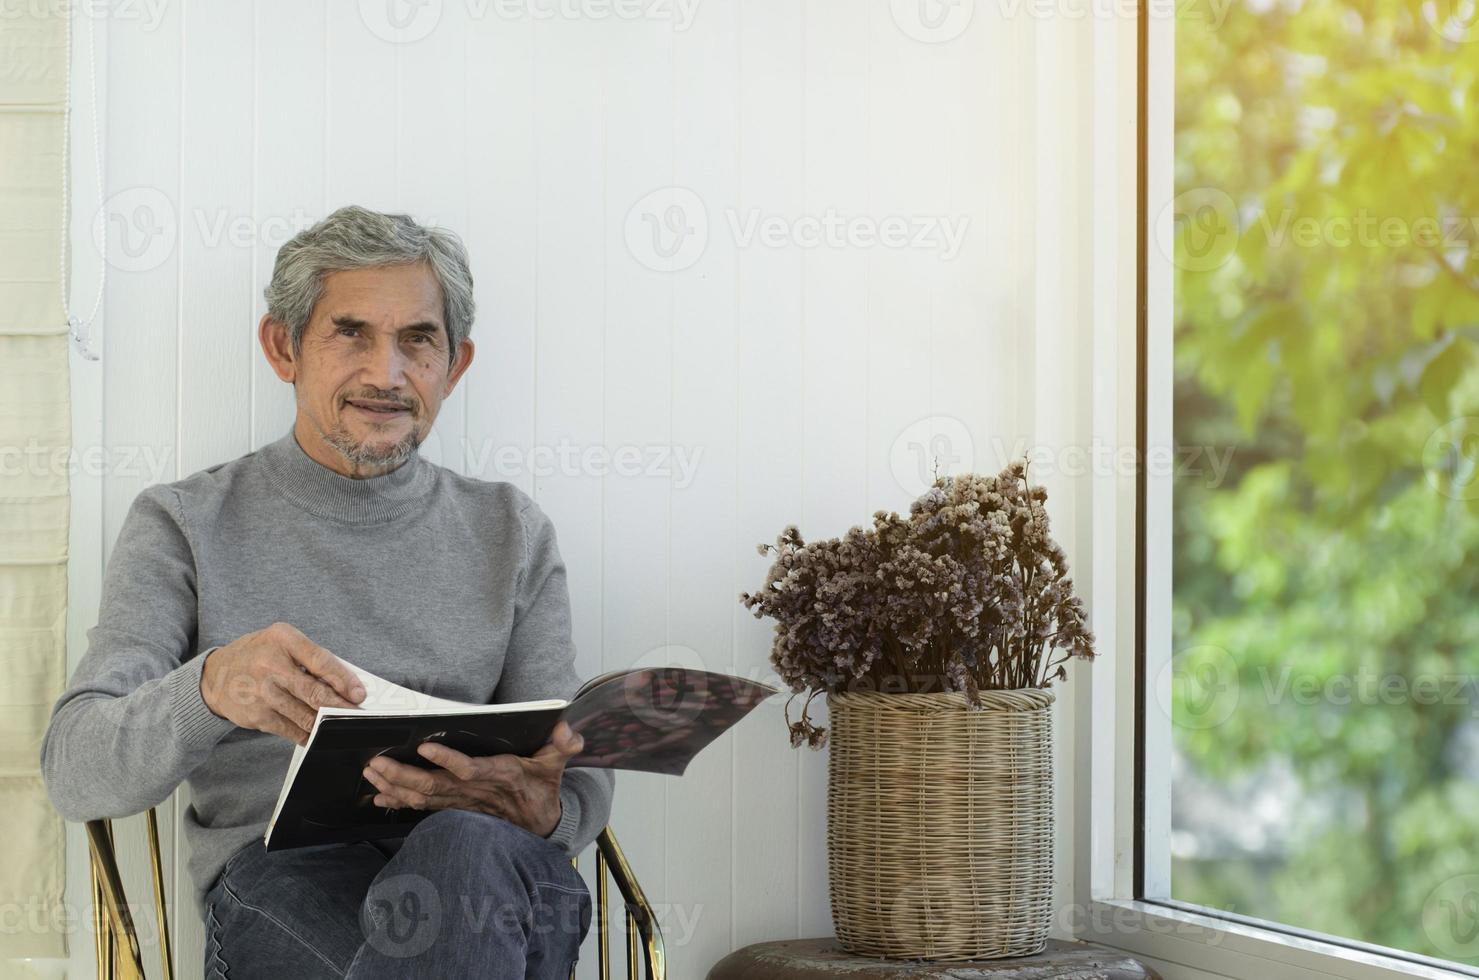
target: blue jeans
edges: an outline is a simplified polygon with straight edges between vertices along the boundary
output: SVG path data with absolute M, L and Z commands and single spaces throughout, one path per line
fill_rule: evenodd
M 207 895 L 205 974 L 207 980 L 311 980 L 315 978 L 449 980 L 464 978 L 568 978 L 593 916 L 589 890 L 564 853 L 554 844 L 501 818 L 463 810 L 440 810 L 421 820 L 404 838 L 306 847 L 270 852 L 257 840 L 232 855 Z

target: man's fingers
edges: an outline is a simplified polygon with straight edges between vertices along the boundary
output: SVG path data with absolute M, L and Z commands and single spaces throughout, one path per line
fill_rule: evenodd
M 440 794 L 444 788 L 441 779 L 436 773 L 383 758 L 376 766 L 366 766 L 369 781 L 382 792 L 393 793 L 410 802 L 417 798 L 430 799 Z
M 286 642 L 287 651 L 298 664 L 326 682 L 352 705 L 359 703 L 365 696 L 365 689 L 356 675 L 334 654 L 298 633 L 299 640 Z
M 584 746 L 583 737 L 576 733 L 567 722 L 561 721 L 556 727 L 552 735 L 552 743 L 561 753 L 567 759 L 580 753 Z
M 293 694 L 316 714 L 318 707 L 332 707 L 353 708 L 357 706 L 345 699 L 331 687 L 319 681 L 312 675 L 299 671 L 282 675 L 284 683 Z
M 418 754 L 442 768 L 460 780 L 471 780 L 480 775 L 479 767 L 472 757 L 439 743 L 425 742 L 418 746 Z
M 297 745 L 306 745 L 309 733 L 295 723 L 289 718 L 275 711 L 270 710 L 267 718 L 261 730 L 283 737 Z
M 375 805 L 392 809 L 407 808 L 417 810 L 431 810 L 448 809 L 454 801 L 449 798 L 437 796 L 428 796 L 408 791 L 389 793 L 382 791 L 375 798 Z
M 583 738 L 572 730 L 568 723 L 562 721 L 556 726 L 551 735 L 551 739 L 532 756 L 533 760 L 544 764 L 563 767 L 569 759 L 578 754 L 583 748 Z
M 316 710 L 308 706 L 286 687 L 287 679 L 282 675 L 273 674 L 268 676 L 262 684 L 262 697 L 269 709 L 289 721 L 297 728 L 305 732 L 311 730 L 316 716 Z

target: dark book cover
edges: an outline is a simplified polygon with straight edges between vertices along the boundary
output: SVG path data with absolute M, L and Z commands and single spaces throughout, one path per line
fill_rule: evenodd
M 696 754 L 779 688 L 729 675 L 677 667 L 658 667 L 608 673 L 588 681 L 567 705 L 558 701 L 515 705 L 464 706 L 456 711 L 435 710 L 397 712 L 321 709 L 307 746 L 297 749 L 266 837 L 266 850 L 402 836 L 434 811 L 378 807 L 372 802 L 378 791 L 361 773 L 369 760 L 379 754 L 427 770 L 438 767 L 415 751 L 422 742 L 434 741 L 471 756 L 509 754 L 530 757 L 545 744 L 562 718 L 585 740 L 582 751 L 567 764 L 571 767 L 629 769 L 681 776 Z

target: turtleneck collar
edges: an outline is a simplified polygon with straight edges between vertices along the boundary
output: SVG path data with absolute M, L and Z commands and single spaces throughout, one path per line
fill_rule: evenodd
M 291 428 L 286 435 L 262 447 L 260 454 L 270 482 L 293 503 L 318 516 L 353 524 L 374 524 L 395 520 L 422 508 L 426 497 L 436 480 L 436 466 L 416 452 L 403 464 L 391 472 L 362 479 L 346 477 L 317 462 L 304 451 Z

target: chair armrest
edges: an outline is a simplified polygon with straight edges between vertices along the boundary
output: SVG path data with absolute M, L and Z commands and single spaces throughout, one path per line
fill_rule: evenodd
M 627 917 L 628 978 L 635 978 L 638 933 L 642 942 L 647 980 L 666 980 L 665 949 L 661 930 L 655 915 L 612 830 L 608 825 L 596 840 L 598 849 L 597 874 L 600 938 L 600 971 L 603 978 L 609 977 L 609 960 L 606 912 L 606 871 L 607 867 L 625 902 Z
M 129 980 L 146 980 L 141 949 L 116 858 L 110 819 L 88 820 L 85 825 L 95 882 L 95 892 L 100 893 L 103 916 L 106 920 L 107 936 L 99 929 L 99 975 L 110 979 L 116 976 Z M 156 810 L 151 808 L 145 812 L 159 934 L 159 950 L 163 978 L 173 980 L 173 967 L 163 884 L 163 871 Z

